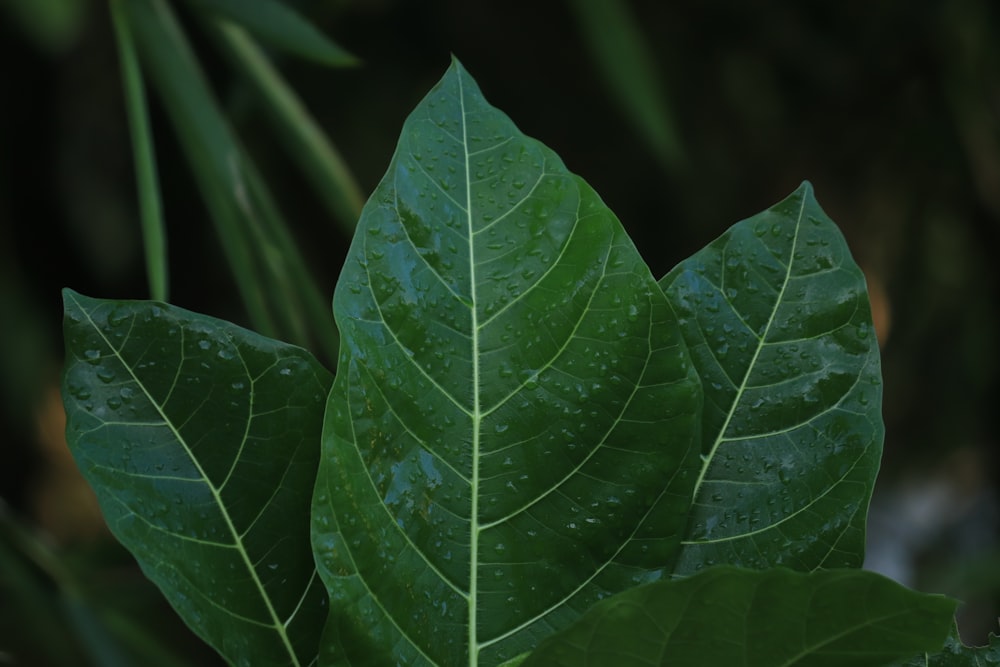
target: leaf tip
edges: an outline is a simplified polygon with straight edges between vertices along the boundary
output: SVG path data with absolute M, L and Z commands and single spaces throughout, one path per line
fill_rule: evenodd
M 82 295 L 71 288 L 67 287 L 63 287 L 61 291 L 62 300 L 63 302 L 64 312 L 73 307 L 77 307 L 82 297 Z
M 454 72 L 460 75 L 467 74 L 467 71 L 456 54 L 451 52 L 450 57 L 450 63 L 449 72 Z

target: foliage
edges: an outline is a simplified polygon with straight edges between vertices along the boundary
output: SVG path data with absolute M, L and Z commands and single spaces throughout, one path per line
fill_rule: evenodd
M 807 185 L 773 208 L 739 224 L 657 283 L 611 211 L 552 151 L 524 135 L 487 101 L 457 62 L 408 119 L 390 169 L 364 209 L 333 303 L 341 338 L 337 373 L 327 398 L 330 377 L 306 351 L 162 303 L 98 301 L 66 291 L 66 400 L 73 453 L 99 495 L 110 525 L 193 628 L 233 664 L 516 664 L 606 664 L 605 659 L 643 664 L 702 664 L 706 654 L 753 664 L 835 664 L 849 647 L 855 664 L 880 664 L 939 649 L 949 631 L 954 602 L 905 590 L 861 569 L 865 515 L 882 442 L 880 372 L 863 276 Z

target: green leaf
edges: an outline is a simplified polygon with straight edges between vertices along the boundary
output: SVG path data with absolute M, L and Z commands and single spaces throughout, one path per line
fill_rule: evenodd
M 68 421 L 67 437 L 78 466 L 95 489 L 108 525 L 189 625 L 233 664 L 306 665 L 314 661 L 325 610 L 325 596 L 314 567 L 308 541 L 310 496 L 317 465 L 323 406 L 332 377 L 305 351 L 260 336 L 225 322 L 159 303 L 95 300 L 64 290 L 67 365 L 63 388 Z
M 187 0 L 188 4 L 200 11 L 242 26 L 261 39 L 292 54 L 327 65 L 343 67 L 358 65 L 358 59 L 334 42 L 288 6 L 276 0 Z
M 874 573 L 857 570 L 829 570 L 803 574 L 783 568 L 759 571 L 717 566 L 687 578 L 644 585 L 596 604 L 578 623 L 543 643 L 521 667 L 581 667 L 611 665 L 621 667 L 745 665 L 755 667 L 829 667 L 845 665 L 860 667 L 881 665 L 917 650 L 938 650 L 948 634 L 957 602 L 944 597 L 916 593 Z
M 986 667 L 992 665 L 1000 665 L 1000 637 L 994 634 L 989 636 L 989 645 L 982 647 L 965 647 L 958 636 L 957 629 L 953 629 L 941 650 L 936 652 L 926 652 L 909 660 L 893 663 L 893 667 Z
M 457 61 L 408 118 L 388 172 L 365 207 L 334 296 L 334 313 L 342 334 L 339 370 L 329 400 L 314 507 L 313 539 L 318 568 L 330 592 L 331 611 L 321 653 L 322 664 L 494 665 L 516 657 L 611 593 L 669 575 L 686 522 L 691 486 L 698 469 L 697 434 L 701 393 L 669 305 L 619 223 L 588 185 L 568 171 L 553 151 L 523 135 L 503 113 L 490 106 Z
M 804 184 L 792 196 L 768 210 L 738 224 L 670 272 L 660 283 L 676 312 L 705 393 L 702 435 L 702 465 L 693 489 L 691 520 L 676 573 L 685 575 L 712 564 L 730 564 L 762 569 L 780 564 L 801 570 L 862 565 L 867 506 L 879 464 L 883 434 L 879 353 L 872 325 L 864 276 L 853 261 L 841 233 L 815 202 L 810 185 Z

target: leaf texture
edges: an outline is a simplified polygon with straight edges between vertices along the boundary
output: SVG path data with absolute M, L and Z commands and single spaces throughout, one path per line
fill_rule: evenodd
M 952 599 L 913 592 L 880 575 L 860 570 L 828 570 L 804 574 L 783 568 L 758 571 L 719 566 L 682 579 L 643 585 L 595 605 L 575 626 L 551 638 L 521 664 L 525 667 L 696 667 L 730 665 L 761 667 L 873 667 L 922 649 L 935 651 L 943 644 L 957 603 Z
M 684 575 L 718 563 L 760 568 L 782 565 L 801 570 L 860 566 L 863 559 L 865 516 L 879 463 L 884 432 L 881 414 L 881 378 L 879 352 L 872 325 L 865 280 L 839 231 L 816 202 L 807 182 L 787 199 L 768 210 L 738 224 L 676 268 L 660 282 L 677 315 L 705 393 L 702 436 L 702 465 L 693 489 L 691 519 L 675 574 Z
M 892 667 L 987 667 L 1000 665 L 1000 636 L 991 633 L 988 640 L 988 645 L 979 647 L 970 647 L 963 645 L 956 628 L 946 640 L 943 648 L 936 652 L 926 652 L 907 660 L 892 663 Z
M 698 468 L 699 385 L 667 301 L 619 223 L 594 192 L 542 144 L 524 136 L 503 113 L 489 105 L 457 61 L 409 117 L 388 172 L 365 207 L 334 296 L 334 312 L 342 337 L 338 374 L 330 394 L 314 505 L 313 536 L 317 565 L 330 593 L 331 609 L 320 659 L 328 665 L 495 665 L 524 653 L 555 628 L 567 625 L 600 598 L 671 573 Z
M 311 494 L 318 458 L 323 409 L 332 377 L 304 350 L 267 339 L 223 321 L 154 302 L 102 301 L 64 290 L 67 365 L 64 383 L 68 441 L 79 467 L 95 490 L 109 527 L 190 626 L 233 665 L 314 665 L 328 600 L 313 564 L 308 537 Z

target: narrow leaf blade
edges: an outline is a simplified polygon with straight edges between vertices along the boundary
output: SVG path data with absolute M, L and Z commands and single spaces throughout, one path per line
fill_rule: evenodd
M 326 664 L 496 665 L 530 650 L 555 627 L 566 625 L 601 597 L 669 574 L 686 521 L 691 483 L 696 471 L 700 389 L 669 306 L 616 218 L 582 180 L 570 173 L 551 150 L 522 134 L 503 113 L 488 105 L 472 78 L 456 62 L 407 120 L 389 170 L 365 208 L 334 297 L 334 311 L 342 336 L 339 372 L 330 395 L 314 509 L 314 544 L 318 567 L 331 594 L 331 614 L 324 642 Z
M 582 667 L 604 665 L 627 667 L 730 665 L 818 667 L 882 665 L 918 650 L 937 650 L 945 642 L 957 602 L 944 597 L 917 593 L 874 573 L 857 570 L 831 570 L 801 573 L 782 568 L 758 571 L 719 566 L 686 578 L 643 585 L 596 604 L 576 625 L 553 636 L 522 663 L 522 667 Z
M 581 34 L 612 97 L 649 148 L 668 170 L 677 170 L 684 163 L 684 148 L 667 95 L 646 38 L 628 3 L 623 0 L 570 0 L 569 7 L 579 23 Z
M 81 470 L 95 490 L 109 526 L 192 629 L 234 664 L 308 665 L 314 661 L 325 612 L 325 596 L 313 564 L 308 535 L 311 491 L 316 471 L 323 405 L 332 377 L 306 351 L 267 339 L 225 322 L 159 303 L 96 300 L 65 290 L 67 364 L 64 385 L 68 443 Z
M 240 25 L 261 39 L 294 55 L 335 67 L 344 67 L 358 65 L 358 59 L 325 35 L 312 24 L 290 7 L 276 0 L 255 0 L 251 3 L 244 0 L 187 0 L 193 7 L 214 17 L 226 19 Z
M 688 574 L 713 563 L 760 568 L 782 565 L 802 570 L 862 565 L 866 511 L 881 455 L 883 435 L 880 362 L 863 274 L 852 259 L 841 233 L 815 201 L 810 185 L 806 184 L 773 208 L 737 224 L 710 245 L 676 267 L 660 282 L 677 315 L 705 392 L 702 438 L 702 468 L 694 488 L 691 520 L 676 574 Z

